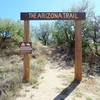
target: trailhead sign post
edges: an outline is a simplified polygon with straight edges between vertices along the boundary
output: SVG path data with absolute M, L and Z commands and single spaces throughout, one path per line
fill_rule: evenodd
M 81 33 L 82 31 L 81 24 L 82 20 L 85 20 L 86 19 L 86 15 L 85 12 L 22 12 L 20 16 L 20 19 L 23 20 L 24 20 L 24 43 L 29 43 L 29 45 L 31 41 L 29 37 L 29 21 L 32 20 L 75 20 L 75 71 L 74 80 L 76 80 L 81 81 L 82 79 L 82 37 Z M 29 82 L 30 80 L 30 53 L 28 50 L 28 52 L 23 54 L 24 56 L 24 70 L 23 81 L 25 82 Z M 23 47 L 25 48 L 29 48 L 30 47 Z M 25 53 L 24 49 L 23 48 L 22 51 L 23 49 L 22 54 L 24 50 Z M 32 49 L 28 49 L 30 50 Z

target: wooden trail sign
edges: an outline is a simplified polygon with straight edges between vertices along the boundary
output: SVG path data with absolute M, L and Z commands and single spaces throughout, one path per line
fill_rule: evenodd
M 22 13 L 21 14 L 21 20 L 84 20 L 85 18 L 85 13 L 83 12 L 25 12 L 27 13 L 24 12 Z
M 20 18 L 22 20 L 24 20 L 24 42 L 30 43 L 28 42 L 30 42 L 29 35 L 29 20 L 75 20 L 75 72 L 74 79 L 80 81 L 82 80 L 82 38 L 81 33 L 82 31 L 81 28 L 82 30 L 81 25 L 81 21 L 86 19 L 86 15 L 85 12 L 22 12 Z M 23 78 L 24 82 L 29 82 L 30 78 L 30 55 L 29 53 L 25 53 L 24 56 L 24 74 Z
M 20 52 L 22 55 L 27 54 L 31 54 L 32 52 L 32 42 L 21 42 L 20 45 Z

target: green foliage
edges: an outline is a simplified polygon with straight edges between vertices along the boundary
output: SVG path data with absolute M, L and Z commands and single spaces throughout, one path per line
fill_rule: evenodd
M 53 35 L 52 36 L 54 43 L 59 44 L 57 45 L 62 44 L 63 44 L 67 42 L 73 41 L 74 37 L 74 31 L 73 33 L 74 28 L 74 24 L 73 21 L 56 21 L 54 25 L 54 31 L 52 33 Z
M 89 45 L 90 44 L 88 40 L 83 40 L 82 46 L 84 47 L 82 48 L 87 48 Z
M 24 29 L 23 31 L 23 25 L 18 22 L 15 22 L 9 19 L 1 19 L 0 22 L 0 36 L 1 38 L 5 38 L 10 37 L 15 40 L 18 41 L 22 40 L 23 33 Z
M 4 48 L 11 47 L 13 46 L 14 48 L 14 45 L 23 40 L 23 32 L 24 34 L 23 24 L 18 23 L 20 22 L 15 22 L 9 19 L 1 19 L 0 22 L 0 48 Z
M 46 23 L 42 24 L 40 24 L 40 27 L 36 29 L 36 38 L 39 40 L 45 45 L 49 44 L 50 36 L 51 32 L 51 28 L 50 24 Z
M 90 97 L 87 97 L 86 100 L 94 100 Z

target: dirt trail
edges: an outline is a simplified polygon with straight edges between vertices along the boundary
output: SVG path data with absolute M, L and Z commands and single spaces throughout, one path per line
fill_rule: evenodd
M 63 81 L 61 77 L 60 79 L 60 75 L 63 75 L 67 73 L 67 76 L 69 72 L 68 71 L 63 69 L 63 70 L 56 68 L 58 66 L 48 61 L 45 67 L 45 72 L 41 75 L 39 85 L 37 89 L 32 88 L 32 86 L 27 84 L 28 85 L 24 85 L 20 92 L 20 96 L 15 100 L 54 100 L 54 98 L 60 93 L 58 92 L 62 90 L 59 90 L 65 88 L 64 84 L 63 86 L 64 80 Z M 61 100 L 60 98 L 59 100 Z
M 23 84 L 23 87 L 22 87 L 20 92 L 19 93 L 20 95 L 15 99 L 12 100 L 91 100 L 89 99 L 94 100 L 100 100 L 100 89 L 99 85 L 100 83 L 99 80 L 98 82 L 99 78 L 98 79 L 94 78 L 90 79 L 88 78 L 84 78 L 81 83 L 80 85 L 79 83 L 74 81 L 73 83 L 74 69 L 73 67 L 68 67 L 67 65 L 68 69 L 61 69 L 58 64 L 58 62 L 51 61 L 49 60 L 45 66 L 45 70 L 40 76 L 39 80 L 39 84 L 36 89 L 35 87 L 34 89 L 33 85 L 27 84 Z

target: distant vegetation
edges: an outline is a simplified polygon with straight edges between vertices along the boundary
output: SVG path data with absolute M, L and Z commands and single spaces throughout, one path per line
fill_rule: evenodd
M 36 33 L 36 38 L 41 41 L 44 45 L 51 45 L 55 44 L 59 45 L 66 44 L 69 46 L 69 50 L 70 49 L 74 48 L 74 44 L 75 32 L 75 25 L 74 21 L 70 21 L 68 20 L 66 21 L 55 21 L 55 23 L 54 24 L 50 24 L 46 23 L 39 25 L 41 26 L 37 28 L 33 31 Z M 82 30 L 83 45 L 83 49 L 87 49 L 85 48 L 91 49 L 89 50 L 93 52 L 97 55 L 100 56 L 100 49 L 99 51 L 100 47 L 100 16 L 96 16 L 94 11 L 93 10 L 93 9 L 87 0 L 86 2 L 82 2 L 82 4 L 70 9 L 69 11 L 78 12 L 86 12 L 86 20 L 84 21 L 82 21 L 82 28 L 83 32 Z

